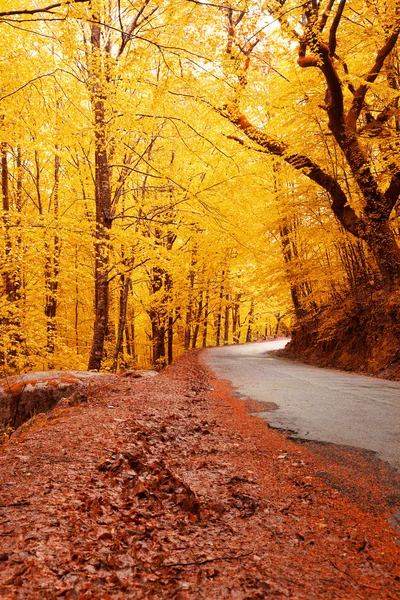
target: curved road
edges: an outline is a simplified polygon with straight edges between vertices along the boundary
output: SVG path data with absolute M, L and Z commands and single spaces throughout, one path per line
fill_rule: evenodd
M 274 341 L 207 349 L 203 355 L 205 361 L 218 377 L 229 380 L 236 390 L 235 395 L 277 405 L 277 409 L 259 413 L 271 426 L 295 432 L 292 437 L 353 446 L 373 451 L 400 471 L 400 383 L 327 369 L 322 369 L 275 356 L 269 351 L 284 348 L 287 340 Z

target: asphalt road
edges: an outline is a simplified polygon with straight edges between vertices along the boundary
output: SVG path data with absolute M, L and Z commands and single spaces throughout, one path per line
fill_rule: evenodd
M 291 431 L 293 437 L 358 447 L 376 452 L 380 458 L 388 462 L 400 471 L 400 382 L 394 382 L 327 369 L 322 369 L 275 356 L 269 351 L 283 348 L 288 341 L 272 341 L 207 349 L 203 355 L 205 361 L 218 377 L 230 381 L 237 396 L 277 404 L 277 409 L 257 413 L 268 421 L 271 426 Z

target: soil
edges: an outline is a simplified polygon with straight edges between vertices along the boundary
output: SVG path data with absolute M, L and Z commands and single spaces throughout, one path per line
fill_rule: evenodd
M 289 598 L 304 599 L 394 599 L 400 596 L 399 532 L 387 522 L 399 505 L 399 476 L 369 453 L 321 444 L 299 444 L 267 426 L 256 414 L 257 407 L 249 401 L 248 406 L 233 396 L 227 384 L 213 378 L 201 361 L 201 354 L 192 351 L 155 378 L 140 380 L 112 375 L 89 385 L 83 402 L 73 406 L 61 405 L 23 425 L 0 449 L 0 597 L 7 599 L 119 599 L 132 598 L 215 599 Z
M 400 290 L 390 293 L 380 290 L 368 293 L 361 288 L 356 296 L 351 295 L 336 305 L 328 305 L 316 316 L 312 318 L 308 317 L 299 322 L 292 332 L 290 343 L 279 353 L 284 356 L 321 367 L 328 367 L 396 381 L 400 381 Z

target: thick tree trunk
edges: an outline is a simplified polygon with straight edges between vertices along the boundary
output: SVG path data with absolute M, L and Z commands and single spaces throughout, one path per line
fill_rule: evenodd
M 101 55 L 101 32 L 99 24 L 92 24 L 91 29 L 92 61 L 92 108 L 94 115 L 95 158 L 95 192 L 96 214 L 95 267 L 95 316 L 93 336 L 88 368 L 90 370 L 100 370 L 103 356 L 105 339 L 107 331 L 109 306 L 109 284 L 108 280 L 109 266 L 109 244 L 112 221 L 111 212 L 111 195 L 110 172 L 107 145 L 107 135 L 106 98 L 105 87 L 106 81 L 104 73 L 103 57 Z
M 152 332 L 152 362 L 155 367 L 162 368 L 165 364 L 165 345 L 166 329 L 164 320 L 165 314 L 161 315 L 155 311 L 150 311 L 151 326 Z
M 3 217 L 3 222 L 5 231 L 4 238 L 4 256 L 3 281 L 7 303 L 7 312 L 1 322 L 2 335 L 8 334 L 9 339 L 7 347 L 4 347 L 0 354 L 0 365 L 7 365 L 13 369 L 16 367 L 16 359 L 22 340 L 20 329 L 20 323 L 18 302 L 21 297 L 21 279 L 20 264 L 21 260 L 20 253 L 20 239 L 18 235 L 16 245 L 16 249 L 14 248 L 9 231 L 10 224 L 10 200 L 9 187 L 8 144 L 2 141 L 0 150 L 1 154 L 1 182 Z M 17 202 L 17 210 L 20 210 L 20 206 Z M 19 174 L 17 182 L 19 181 Z
M 394 234 L 390 227 L 389 223 L 385 220 L 381 219 L 372 223 L 368 228 L 368 232 L 365 240 L 375 259 L 379 270 L 382 276 L 385 288 L 394 290 L 399 289 L 400 285 L 400 249 L 398 245 Z

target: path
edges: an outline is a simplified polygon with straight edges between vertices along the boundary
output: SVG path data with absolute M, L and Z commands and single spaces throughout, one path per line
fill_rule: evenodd
M 275 356 L 271 351 L 283 348 L 287 341 L 273 341 L 209 349 L 204 354 L 205 361 L 219 377 L 229 380 L 235 388 L 237 396 L 275 404 L 275 409 L 257 414 L 267 419 L 272 426 L 295 432 L 292 437 L 353 446 L 376 452 L 378 456 L 400 470 L 400 382 L 395 382 L 315 367 Z

